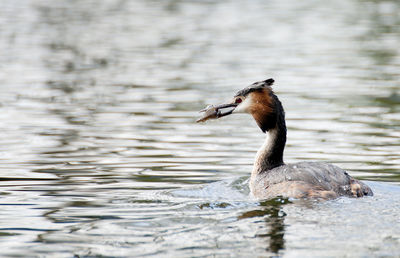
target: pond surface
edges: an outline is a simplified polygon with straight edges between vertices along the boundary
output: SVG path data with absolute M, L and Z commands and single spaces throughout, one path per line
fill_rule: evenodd
M 0 9 L 0 165 L 0 251 L 2 257 L 73 257 L 117 257 L 150 256 L 166 257 L 237 256 L 338 257 L 395 256 L 400 254 L 400 7 L 398 1 L 213 1 L 96 1 L 4 0 Z M 360 199 L 342 198 L 325 202 L 277 199 L 260 203 L 249 196 L 248 180 L 256 150 L 261 146 L 264 136 L 249 116 L 239 115 L 203 124 L 194 123 L 202 107 L 231 98 L 236 91 L 256 81 L 271 77 L 277 81 L 274 87 L 286 110 L 288 129 L 288 141 L 285 153 L 286 163 L 310 160 L 334 163 L 371 186 L 376 196 Z

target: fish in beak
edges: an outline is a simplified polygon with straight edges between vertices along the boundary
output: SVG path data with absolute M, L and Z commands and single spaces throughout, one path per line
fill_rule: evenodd
M 215 105 L 210 105 L 208 106 L 204 109 L 200 111 L 204 115 L 195 121 L 197 122 L 204 122 L 210 119 L 216 119 L 232 114 L 235 109 L 238 105 L 238 103 L 229 103 L 227 104 L 222 104 L 214 106 Z
M 195 122 L 204 122 L 210 119 L 216 119 L 235 113 L 247 113 L 252 115 L 260 127 L 264 132 L 268 126 L 265 125 L 266 122 L 274 124 L 276 122 L 274 118 L 274 109 L 275 101 L 273 97 L 274 95 L 271 86 L 275 80 L 271 79 L 266 79 L 268 80 L 253 83 L 253 84 L 237 92 L 232 101 L 226 104 L 214 105 L 210 105 L 200 111 L 204 114 Z

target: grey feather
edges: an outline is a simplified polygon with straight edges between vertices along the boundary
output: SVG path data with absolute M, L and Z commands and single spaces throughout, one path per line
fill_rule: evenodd
M 336 166 L 327 163 L 313 162 L 301 162 L 293 164 L 283 165 L 258 174 L 252 179 L 251 186 L 253 194 L 259 198 L 272 198 L 277 196 L 292 197 L 299 197 L 297 198 L 308 197 L 335 198 L 339 196 L 347 196 L 360 197 L 366 195 L 373 195 L 372 191 L 368 186 L 361 182 L 352 178 L 342 169 Z M 358 187 L 360 188 L 358 192 Z

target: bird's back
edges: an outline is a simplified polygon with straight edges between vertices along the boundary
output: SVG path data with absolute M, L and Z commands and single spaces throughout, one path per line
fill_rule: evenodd
M 317 162 L 299 162 L 301 163 L 290 164 L 279 166 L 251 177 L 250 187 L 252 192 L 255 197 L 265 199 L 272 198 L 278 196 L 298 198 L 302 198 L 306 197 L 327 199 L 334 198 L 341 196 L 360 197 L 367 195 L 373 195 L 372 190 L 366 185 L 348 175 L 345 171 L 338 167 L 330 164 Z

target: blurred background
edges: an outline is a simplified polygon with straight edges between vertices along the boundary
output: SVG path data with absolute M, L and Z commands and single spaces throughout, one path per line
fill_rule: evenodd
M 214 1 L 144 0 L 124 1 L 58 0 L 3 0 L 0 4 L 0 172 L 0 248 L 2 256 L 97 256 L 101 257 L 154 256 L 246 256 L 251 255 L 322 256 L 368 255 L 391 256 L 400 253 L 400 189 L 400 2 L 387 0 L 283 1 L 240 1 L 228 0 Z M 239 115 L 203 124 L 196 124 L 197 112 L 205 106 L 230 99 L 237 91 L 254 82 L 272 77 L 276 80 L 274 89 L 285 106 L 288 128 L 288 139 L 285 155 L 286 163 L 309 160 L 335 163 L 359 179 L 368 180 L 375 193 L 375 197 L 358 200 L 346 198 L 324 203 L 300 203 L 284 200 L 257 202 L 249 197 L 247 184 L 255 153 L 265 137 L 249 116 Z

